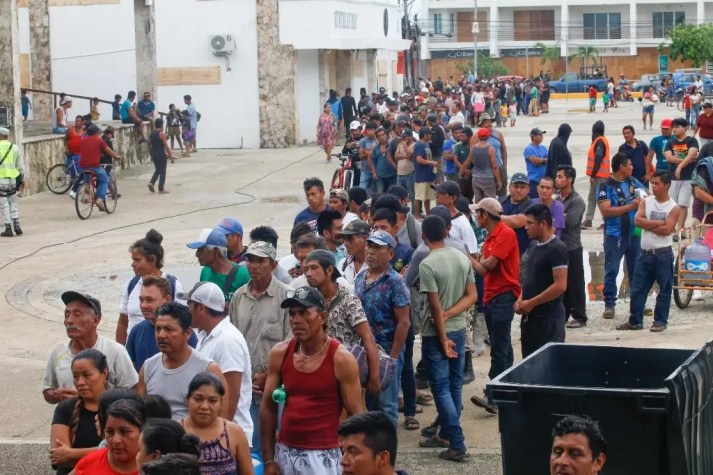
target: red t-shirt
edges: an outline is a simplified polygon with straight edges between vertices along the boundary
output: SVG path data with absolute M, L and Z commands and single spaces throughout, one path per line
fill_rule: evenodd
M 103 151 L 105 151 L 108 147 L 99 135 L 90 135 L 82 140 L 80 146 L 80 159 L 79 164 L 80 168 L 95 168 L 100 166 L 100 159 Z
M 596 99 L 597 95 L 597 90 L 594 88 L 590 88 L 589 91 L 589 98 L 593 98 Z
M 69 154 L 76 155 L 80 154 L 80 146 L 82 139 L 82 134 L 75 133 L 74 128 L 69 128 L 67 132 L 67 147 Z
M 74 469 L 76 475 L 128 475 L 115 471 L 110 465 L 108 459 L 108 448 L 104 448 L 84 456 L 77 464 Z M 127 474 L 129 475 L 139 475 L 138 471 Z
M 511 291 L 518 297 L 521 290 L 519 278 L 519 263 L 520 257 L 517 239 L 515 231 L 500 221 L 486 239 L 483 246 L 483 256 L 486 260 L 489 256 L 495 256 L 499 261 L 496 267 L 491 271 L 485 274 L 484 281 L 484 303 L 500 294 Z
M 709 139 L 713 139 L 713 113 L 709 117 L 704 114 L 706 113 L 701 113 L 697 120 L 697 127 L 700 127 L 699 134 L 701 138 Z

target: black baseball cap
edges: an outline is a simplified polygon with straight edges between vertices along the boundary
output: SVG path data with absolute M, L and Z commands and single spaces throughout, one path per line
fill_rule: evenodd
M 379 197 L 373 204 L 373 209 L 385 208 L 390 209 L 395 212 L 399 212 L 405 214 L 409 213 L 410 208 L 401 204 L 400 200 L 395 196 L 390 194 L 386 194 Z
M 434 114 L 429 114 L 426 119 L 428 123 L 429 122 L 436 123 L 437 121 L 437 116 Z
M 354 219 L 345 226 L 341 232 L 337 233 L 337 237 L 352 235 L 357 235 L 368 236 L 371 231 L 370 227 L 368 223 L 360 219 Z
M 510 184 L 520 183 L 523 184 L 528 184 L 529 186 L 529 182 L 527 176 L 523 173 L 516 173 L 512 175 L 510 182 Z
M 96 315 L 101 316 L 102 314 L 101 309 L 101 305 L 98 299 L 95 298 L 88 294 L 83 294 L 79 292 L 75 291 L 67 291 L 62 294 L 61 298 L 64 304 L 66 305 L 74 301 L 80 301 L 91 308 L 92 308 Z
M 445 206 L 439 205 L 431 208 L 428 214 L 429 216 L 433 215 L 441 217 L 444 221 L 446 226 L 447 227 L 451 225 L 452 217 L 450 212 Z
M 430 185 L 434 190 L 439 193 L 445 193 L 451 196 L 460 197 L 460 186 L 453 181 L 447 180 L 437 185 Z
M 335 255 L 331 251 L 323 249 L 316 249 L 308 254 L 305 262 L 315 260 L 326 266 L 331 266 L 335 269 L 332 276 L 332 280 L 335 280 L 342 275 L 337 268 L 337 264 Z
M 419 131 L 419 138 L 422 138 L 426 136 L 427 135 L 431 135 L 431 131 L 430 128 L 426 127 L 421 127 L 421 129 Z
M 395 196 L 401 200 L 409 198 L 408 197 L 408 192 L 403 186 L 397 185 L 391 185 L 387 190 L 386 194 Z
M 546 133 L 546 131 L 544 131 L 538 128 L 533 128 L 530 132 L 530 136 L 541 135 L 547 134 Z
M 404 138 L 413 137 L 413 134 L 412 129 L 408 128 L 404 128 L 401 134 L 401 137 Z
M 309 286 L 304 286 L 297 289 L 287 292 L 287 298 L 281 302 L 281 308 L 288 308 L 294 305 L 296 305 L 308 308 L 315 307 L 322 309 L 324 308 L 324 298 L 318 290 Z

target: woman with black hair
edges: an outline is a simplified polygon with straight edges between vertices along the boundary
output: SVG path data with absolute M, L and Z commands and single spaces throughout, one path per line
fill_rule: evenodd
M 136 458 L 138 467 L 140 467 L 145 463 L 173 453 L 185 453 L 198 457 L 200 453 L 199 445 L 200 441 L 196 435 L 187 433 L 181 424 L 171 419 L 150 419 L 144 426 L 139 439 L 139 451 Z
M 77 354 L 73 361 L 71 366 L 75 388 L 78 394 L 75 398 L 67 399 L 59 403 L 55 409 L 50 436 L 50 460 L 58 475 L 68 474 L 72 468 L 81 458 L 97 449 L 101 439 L 94 427 L 94 420 L 98 410 L 100 397 L 105 391 L 106 382 L 109 374 L 106 356 L 97 350 L 93 349 L 86 349 Z
M 116 331 L 116 341 L 125 346 L 131 329 L 146 319 L 141 311 L 139 298 L 144 277 L 150 276 L 163 278 L 169 281 L 172 291 L 171 296 L 174 301 L 176 294 L 185 291 L 175 276 L 163 272 L 164 258 L 164 250 L 161 244 L 164 237 L 157 231 L 152 229 L 147 232 L 145 237 L 135 242 L 130 248 L 132 264 L 132 269 L 135 275 L 125 285 L 120 306 L 120 313 Z

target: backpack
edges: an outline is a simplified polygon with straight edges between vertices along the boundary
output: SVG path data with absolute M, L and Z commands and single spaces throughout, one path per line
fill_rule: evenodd
M 171 286 L 171 294 L 172 300 L 175 300 L 176 288 L 176 284 L 177 280 L 175 276 L 166 273 L 166 280 L 168 280 Z M 140 276 L 135 276 L 129 281 L 128 288 L 127 297 L 131 295 L 132 292 L 138 283 L 141 278 Z

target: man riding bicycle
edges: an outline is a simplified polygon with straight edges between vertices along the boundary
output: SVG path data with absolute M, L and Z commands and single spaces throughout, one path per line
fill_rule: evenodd
M 359 143 L 362 137 L 362 128 L 361 124 L 358 120 L 354 120 L 349 125 L 350 133 L 350 137 L 345 144 L 342 151 L 342 155 L 347 155 L 350 157 L 353 171 L 353 180 L 354 186 L 359 186 L 360 180 L 360 172 Z
M 106 171 L 101 165 L 101 160 L 102 152 L 117 160 L 121 160 L 121 157 L 108 147 L 102 138 L 97 135 L 101 131 L 97 125 L 93 124 L 86 128 L 87 137 L 82 140 L 80 148 L 80 158 L 79 162 L 80 172 L 80 176 L 87 172 L 95 173 L 97 186 L 97 194 L 95 204 L 99 210 L 105 212 L 104 201 L 108 188 L 108 176 Z

